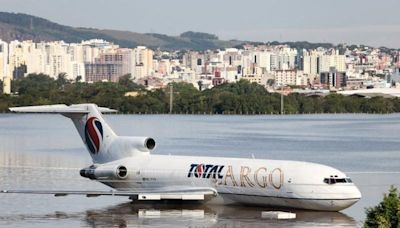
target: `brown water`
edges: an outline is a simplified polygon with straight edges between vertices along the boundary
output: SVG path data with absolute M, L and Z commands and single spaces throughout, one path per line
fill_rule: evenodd
M 400 129 L 400 115 L 317 115 L 295 116 L 222 116 L 114 115 L 106 117 L 119 135 L 130 135 L 151 136 L 155 138 L 158 145 L 154 153 L 163 154 L 245 157 L 256 156 L 256 158 L 301 160 L 320 163 L 332 166 L 349 173 L 363 194 L 362 200 L 352 207 L 339 213 L 296 211 L 298 219 L 287 221 L 270 220 L 261 218 L 261 213 L 265 208 L 234 206 L 225 207 L 196 204 L 150 204 L 132 204 L 125 197 L 106 197 L 88 198 L 80 196 L 57 197 L 42 195 L 0 195 L 0 226 L 19 227 L 191 227 L 349 227 L 360 226 L 365 216 L 364 208 L 377 204 L 390 185 L 400 186 L 400 140 L 397 135 Z M 26 115 L 2 114 L 0 120 L 0 189 L 47 189 L 70 190 L 108 190 L 106 186 L 79 177 L 79 169 L 91 164 L 90 158 L 71 122 L 66 118 L 55 115 Z

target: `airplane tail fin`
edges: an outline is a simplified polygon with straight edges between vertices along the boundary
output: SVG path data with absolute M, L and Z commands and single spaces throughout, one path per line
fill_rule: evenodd
M 112 159 L 108 151 L 108 149 L 117 136 L 103 118 L 102 113 L 113 113 L 118 111 L 112 109 L 100 107 L 94 104 L 80 104 L 68 106 L 61 104 L 59 105 L 29 106 L 25 107 L 18 107 L 10 108 L 10 111 L 14 112 L 31 113 L 56 113 L 61 114 L 71 119 L 73 122 L 89 152 L 92 158 L 93 162 L 98 163 L 110 162 Z

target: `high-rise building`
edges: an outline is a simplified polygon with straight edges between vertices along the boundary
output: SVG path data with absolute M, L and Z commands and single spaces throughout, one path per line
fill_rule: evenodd
M 95 58 L 95 63 L 89 63 L 85 64 L 85 71 L 86 81 L 91 82 L 104 81 L 108 81 L 117 82 L 120 77 L 127 74 L 131 74 L 132 76 L 134 63 L 133 57 L 134 59 L 133 53 L 131 49 L 117 49 L 115 50 L 108 50 L 107 52 L 100 54 L 99 58 Z
M 335 67 L 331 67 L 328 72 L 322 72 L 320 75 L 320 83 L 321 85 L 325 85 L 328 88 L 341 88 L 346 87 L 347 81 L 346 73 L 338 71 Z
M 26 66 L 24 55 L 24 51 L 22 42 L 17 41 L 11 41 L 9 45 L 9 62 L 8 71 L 7 75 L 13 76 L 13 80 L 14 79 L 20 75 L 21 69 L 20 71 L 21 66 Z
M 1 40 L 0 41 L 0 80 L 4 81 L 4 77 L 7 77 L 8 75 L 8 44 L 5 42 Z
M 85 71 L 86 81 L 89 82 L 107 81 L 116 82 L 118 81 L 119 76 L 121 76 L 121 70 L 122 68 L 120 64 L 112 64 L 92 63 L 88 63 L 86 64 L 85 65 Z
M 79 76 L 81 79 L 80 81 L 84 82 L 87 81 L 86 79 L 85 64 L 82 62 L 77 62 L 73 61 L 70 66 L 71 66 L 70 72 L 71 72 L 73 80 L 76 80 Z
M 287 47 L 282 47 L 277 50 L 271 57 L 271 66 L 272 70 L 292 70 L 296 68 L 297 64 L 296 60 L 298 54 L 296 49 L 294 49 Z
M 319 75 L 319 63 L 320 59 L 319 58 L 320 54 L 316 52 L 309 52 L 304 50 L 303 53 L 303 63 L 302 65 L 304 74 L 306 74 L 313 77 Z
M 331 67 L 335 67 L 337 70 L 341 72 L 346 71 L 345 55 L 339 55 L 339 54 L 338 50 L 336 50 L 332 52 L 334 53 L 329 54 L 325 54 L 319 57 L 319 72 L 327 72 L 329 71 Z
M 49 48 L 46 48 L 46 44 L 42 43 L 40 43 L 35 45 L 35 48 L 31 48 L 33 49 L 28 53 L 26 53 L 27 74 L 38 73 L 44 73 L 50 75 L 49 56 L 46 51 Z
M 306 85 L 306 83 L 307 81 L 302 80 L 303 72 L 298 70 L 278 70 L 273 72 L 274 74 L 275 84 L 280 85 L 278 86 L 295 85 Z
M 339 55 L 338 50 L 332 50 L 328 53 L 316 50 L 308 52 L 304 50 L 303 53 L 303 65 L 302 63 L 304 73 L 312 77 L 317 76 L 322 72 L 329 72 L 330 68 L 334 67 L 340 72 L 346 71 L 346 64 L 345 60 L 346 60 L 344 55 Z
M 11 94 L 11 77 L 7 76 L 5 77 L 3 77 L 3 93 L 6 94 Z
M 154 52 L 150 49 L 147 48 L 143 46 L 138 46 L 134 51 L 135 63 L 135 67 L 138 68 L 135 71 L 134 77 L 136 80 L 147 76 L 151 76 L 154 72 L 153 60 Z

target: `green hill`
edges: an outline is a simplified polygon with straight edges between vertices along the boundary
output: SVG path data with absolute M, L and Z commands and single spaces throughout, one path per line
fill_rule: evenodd
M 58 24 L 42 18 L 20 13 L 16 13 L 0 12 L 0 39 L 9 42 L 13 40 L 32 40 L 36 42 L 43 41 L 50 41 L 63 40 L 68 43 L 79 42 L 90 39 L 103 39 L 114 43 L 124 47 L 132 48 L 141 45 L 155 49 L 159 48 L 163 50 L 180 50 L 184 49 L 195 50 L 202 50 L 223 48 L 236 47 L 241 47 L 244 43 L 263 44 L 262 42 L 250 42 L 234 40 L 226 41 L 220 40 L 216 35 L 205 33 L 189 31 L 183 33 L 179 36 L 170 36 L 161 34 L 151 33 L 144 34 L 127 31 L 109 30 L 107 29 L 103 30 L 92 28 L 77 28 Z M 292 47 L 302 49 L 302 48 L 333 47 L 333 45 L 328 43 L 288 42 L 280 43 L 275 41 L 269 44 L 288 44 Z
M 203 33 L 188 32 L 184 33 L 180 36 L 171 36 L 159 34 L 143 34 L 127 31 L 107 30 L 103 30 L 91 28 L 77 28 L 58 24 L 45 19 L 25 14 L 15 13 L 0 12 L 0 39 L 8 42 L 14 40 L 52 41 L 59 40 L 63 40 L 66 42 L 80 42 L 89 39 L 102 39 L 116 43 L 123 47 L 135 47 L 139 45 L 143 45 L 153 48 L 160 48 L 166 50 L 186 49 L 199 50 L 222 48 L 232 47 L 241 43 L 240 41 L 220 41 L 215 35 Z

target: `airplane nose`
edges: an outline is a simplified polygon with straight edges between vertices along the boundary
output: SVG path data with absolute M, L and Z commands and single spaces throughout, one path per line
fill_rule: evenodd
M 351 206 L 356 203 L 360 200 L 362 196 L 360 191 L 357 186 L 353 185 L 350 190 L 347 195 L 348 199 L 348 200 L 343 201 L 340 209 L 341 210 L 342 210 Z
M 352 192 L 353 192 L 354 196 L 353 198 L 356 198 L 361 199 L 362 195 L 360 191 L 357 186 L 354 185 Z
M 347 208 L 358 202 L 361 198 L 361 193 L 358 188 L 357 186 L 353 185 L 347 187 L 347 191 L 345 191 L 346 193 L 342 196 L 346 199 L 345 200 L 341 200 L 336 202 L 337 210 L 339 211 Z

